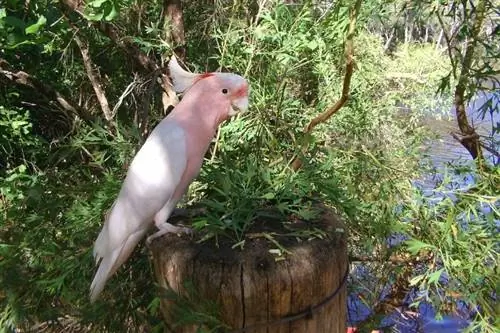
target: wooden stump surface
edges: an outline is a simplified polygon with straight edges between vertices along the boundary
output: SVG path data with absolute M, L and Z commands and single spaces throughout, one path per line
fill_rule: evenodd
M 317 225 L 327 234 L 323 239 L 299 240 L 293 237 L 275 238 L 289 253 L 279 258 L 268 250 L 278 248 L 260 233 L 248 234 L 243 249 L 238 248 L 232 249 L 230 242 L 219 242 L 218 248 L 213 240 L 197 243 L 188 236 L 167 235 L 154 242 L 151 247 L 156 278 L 161 288 L 170 292 L 161 296 L 161 311 L 170 332 L 180 333 L 197 332 L 197 327 L 214 328 L 219 321 L 223 328 L 215 332 L 290 333 L 344 333 L 346 329 L 346 295 L 345 280 L 348 264 L 345 234 L 342 222 L 332 212 L 326 211 Z M 287 315 L 306 314 L 308 309 L 314 309 L 307 316 L 285 322 Z M 339 292 L 325 306 L 317 306 L 328 298 L 340 287 Z M 262 230 L 266 230 L 267 226 L 263 221 Z M 291 231 L 281 230 L 281 234 Z M 186 310 L 193 312 L 187 316 Z M 269 327 L 265 323 L 275 323 Z M 211 318 L 206 313 L 212 313 Z

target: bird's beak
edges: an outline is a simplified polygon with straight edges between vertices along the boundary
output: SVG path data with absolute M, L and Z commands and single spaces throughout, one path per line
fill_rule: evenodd
M 231 108 L 229 114 L 231 116 L 233 116 L 239 113 L 243 112 L 247 110 L 249 105 L 248 97 L 244 97 L 246 98 L 240 98 L 231 103 Z

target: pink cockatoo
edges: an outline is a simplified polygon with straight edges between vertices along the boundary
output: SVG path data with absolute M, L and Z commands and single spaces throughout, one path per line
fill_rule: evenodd
M 175 92 L 184 93 L 181 101 L 166 118 L 161 121 L 154 129 L 131 163 L 117 199 L 114 203 L 94 246 L 94 255 L 96 264 L 100 263 L 90 288 L 90 298 L 93 303 L 103 289 L 107 281 L 128 258 L 137 244 L 146 234 L 153 222 L 159 230 L 148 238 L 148 242 L 167 233 L 188 233 L 189 229 L 169 224 L 167 220 L 192 181 L 199 173 L 205 155 L 219 125 L 230 117 L 248 108 L 249 98 L 249 85 L 244 78 L 236 74 L 215 72 L 201 74 L 189 73 L 181 68 L 174 55 L 168 64 Z

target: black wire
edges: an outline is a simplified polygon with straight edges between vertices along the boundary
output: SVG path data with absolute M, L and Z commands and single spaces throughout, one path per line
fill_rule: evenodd
M 346 283 L 348 276 L 349 270 L 349 266 L 348 264 L 345 273 L 338 287 L 334 290 L 332 294 L 319 303 L 313 306 L 310 306 L 306 309 L 298 313 L 286 316 L 276 320 L 270 322 L 266 322 L 257 324 L 239 329 L 229 331 L 229 333 L 238 333 L 247 332 L 258 329 L 272 326 L 285 323 L 290 322 L 296 321 L 303 318 L 311 319 L 314 313 L 319 311 L 323 307 L 329 303 L 335 298 L 342 288 Z M 343 317 L 342 320 L 346 320 Z

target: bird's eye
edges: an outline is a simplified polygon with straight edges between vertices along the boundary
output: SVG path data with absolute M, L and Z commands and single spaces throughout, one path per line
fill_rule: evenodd
M 223 90 L 222 88 L 222 93 L 225 94 L 229 93 L 228 92 L 228 90 L 224 88 Z

